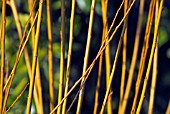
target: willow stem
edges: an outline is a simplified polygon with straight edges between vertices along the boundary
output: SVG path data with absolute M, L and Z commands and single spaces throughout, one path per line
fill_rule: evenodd
M 148 114 L 152 114 L 153 112 L 154 100 L 155 96 L 156 84 L 157 77 L 157 73 L 158 67 L 157 69 L 158 65 L 158 45 L 157 43 L 154 55 L 153 66 L 152 75 L 152 79 L 150 91 L 150 97 L 148 110 Z M 158 13 L 158 9 L 159 1 L 157 0 L 156 3 L 155 18 L 155 26 L 156 24 Z M 159 36 L 158 34 L 157 41 Z
M 90 13 L 89 26 L 88 30 L 87 41 L 85 53 L 84 62 L 82 75 L 84 75 L 85 72 L 87 68 L 88 62 L 89 53 L 91 41 L 92 35 L 92 28 L 93 24 L 94 12 L 95 4 L 96 0 L 92 0 L 91 9 Z M 83 96 L 84 92 L 84 86 L 80 91 L 79 96 L 77 108 L 76 114 L 80 114 L 80 113 L 82 106 L 83 98 L 84 94 Z M 85 78 L 83 78 L 81 84 L 82 86 L 82 82 L 83 83 Z
M 74 21 L 75 7 L 75 0 L 72 0 L 72 7 L 71 11 L 70 26 L 70 33 L 69 44 L 68 55 L 67 64 L 66 75 L 66 79 L 65 92 L 64 96 L 66 96 L 67 93 L 69 88 L 70 76 L 71 61 L 72 55 L 72 51 L 73 41 L 74 35 L 73 37 L 74 29 Z M 62 114 L 64 114 L 66 113 L 67 100 L 66 98 L 63 105 Z
M 136 63 L 138 52 L 139 43 L 141 30 L 142 26 L 143 16 L 144 4 L 145 0 L 144 0 L 140 1 L 139 15 L 136 33 L 134 46 L 132 59 L 130 68 L 128 78 L 126 87 L 124 95 L 121 106 L 120 107 L 122 108 L 119 108 L 119 114 L 124 114 L 126 109 L 127 104 L 129 97 L 130 92 L 133 78 L 134 71 Z
M 58 103 L 62 100 L 63 94 L 63 89 L 64 87 L 63 88 L 64 83 L 63 85 L 64 81 L 64 64 L 65 60 L 64 62 L 65 52 L 65 0 L 61 0 L 61 24 L 60 37 L 61 43 L 60 58 L 60 73 L 59 86 L 58 99 Z M 60 105 L 57 111 L 57 114 L 61 114 L 61 107 Z
M 37 27 L 35 39 L 34 50 L 33 58 L 32 67 L 32 77 L 30 81 L 29 91 L 28 96 L 27 103 L 26 114 L 30 114 L 32 101 L 32 96 L 34 88 L 35 79 L 36 71 L 37 62 L 38 54 L 38 47 L 40 32 L 42 15 L 43 3 L 45 1 L 41 0 L 40 0 L 39 5 L 39 10 L 38 8 L 39 13 L 38 16 Z
M 142 91 L 140 99 L 137 110 L 136 114 L 139 114 L 140 113 L 143 102 L 144 99 L 147 86 L 148 78 L 149 80 L 149 75 L 150 71 L 153 58 L 155 51 L 156 46 L 158 42 L 157 43 L 158 40 L 157 39 L 160 22 L 160 20 L 162 12 L 164 0 L 161 0 L 160 3 L 158 14 L 156 21 L 155 29 L 154 30 L 154 34 L 152 46 L 149 60 L 147 69 L 145 78 Z
M 0 82 L 0 113 L 4 113 L 2 111 L 4 95 L 3 94 L 4 79 L 4 75 L 5 63 L 5 40 L 6 26 L 6 0 L 3 0 L 2 3 L 2 13 L 1 28 L 1 36 L 0 34 L 1 38 L 1 67 Z
M 146 59 L 146 56 L 148 51 L 149 39 L 151 31 L 152 24 L 154 11 L 155 4 L 155 0 L 151 0 L 150 5 L 148 17 L 146 28 L 144 39 L 143 48 L 142 46 L 142 51 L 141 55 L 139 68 L 140 70 L 138 71 L 138 75 L 136 83 L 135 94 L 132 107 L 131 112 L 131 114 L 134 114 L 135 112 L 137 101 L 139 90 L 139 88 L 140 86 L 143 73 Z
M 94 65 L 100 56 L 106 48 L 106 46 L 110 43 L 113 38 L 115 34 L 122 24 L 126 18 L 130 11 L 136 0 L 133 0 L 128 9 L 126 13 L 122 19 L 116 27 L 108 41 L 104 46 L 105 41 L 104 43 L 103 43 L 98 52 L 95 58 L 85 72 L 86 73 L 79 78 L 68 92 L 66 96 L 59 102 L 61 103 L 57 103 L 59 104 L 49 113 L 51 114 L 57 110 L 58 108 L 70 94 L 74 89 L 81 81 L 88 73 L 89 75 Z M 108 29 L 110 30 L 113 25 Z M 108 35 L 110 31 L 108 31 L 107 35 Z M 87 80 L 88 77 L 84 78 Z
M 52 32 L 51 17 L 51 1 L 49 0 L 45 1 L 47 2 L 47 7 L 46 5 L 47 13 L 47 19 L 48 35 L 48 41 L 49 39 L 48 46 L 48 55 L 49 71 L 49 86 L 50 102 L 50 111 L 52 111 L 54 107 L 54 102 L 55 98 L 54 93 L 54 79 L 53 64 L 53 39 Z

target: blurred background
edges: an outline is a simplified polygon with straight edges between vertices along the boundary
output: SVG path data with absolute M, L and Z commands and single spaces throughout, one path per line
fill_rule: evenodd
M 159 33 L 158 68 L 158 74 L 156 88 L 154 108 L 154 114 L 161 114 L 165 113 L 168 103 L 170 99 L 170 28 L 170 1 L 165 0 L 164 5 L 160 26 Z M 85 49 L 87 37 L 89 19 L 91 3 L 91 0 L 77 0 L 76 3 L 75 17 L 74 28 L 74 34 L 73 51 L 71 67 L 71 76 L 70 85 L 71 87 L 82 74 L 83 65 Z M 40 36 L 39 53 L 38 55 L 39 59 L 41 74 L 43 92 L 43 96 L 44 108 L 45 114 L 49 112 L 48 68 L 47 47 L 48 43 L 47 30 L 46 1 L 44 5 L 41 30 Z M 58 86 L 59 76 L 60 48 L 60 41 L 61 9 L 61 5 L 60 0 L 51 0 L 52 4 L 51 10 L 52 14 L 53 41 L 54 55 L 55 91 L 55 95 L 56 101 L 55 105 L 57 105 Z M 11 9 L 7 4 L 6 31 L 6 60 L 9 64 L 9 72 L 11 71 L 15 61 L 16 55 L 17 50 L 19 45 L 19 41 L 16 26 Z M 89 60 L 89 65 L 97 54 L 100 47 L 101 42 L 102 30 L 103 26 L 102 21 L 101 4 L 101 0 L 96 0 L 95 12 L 92 35 L 92 40 L 90 49 Z M 86 83 L 84 99 L 83 98 L 82 114 L 93 114 L 94 99 L 97 80 L 98 67 L 98 63 L 97 61 Z M 139 0 L 137 0 L 130 13 L 128 21 L 127 54 L 127 62 L 126 81 L 129 71 L 129 69 L 133 52 L 134 41 L 137 23 L 139 7 Z M 29 81 L 27 70 L 23 56 L 18 66 L 10 94 L 8 104 L 11 104 L 22 90 L 24 85 Z M 139 47 L 137 63 L 135 69 L 134 78 L 127 109 L 127 113 L 129 113 L 131 109 L 132 105 L 137 75 L 139 68 L 139 64 L 143 42 L 149 6 L 150 1 L 146 0 L 145 5 L 144 18 L 142 27 L 141 38 Z M 121 76 L 122 54 L 120 54 L 116 68 L 115 75 L 113 79 L 112 86 L 113 93 L 112 97 L 113 107 L 113 113 L 117 113 L 119 104 L 119 93 Z M 24 0 L 15 0 L 19 15 L 23 31 L 29 16 L 28 2 Z M 66 48 L 65 52 L 66 56 L 65 59 L 67 59 L 68 44 L 69 38 L 69 30 L 71 7 L 71 0 L 65 0 L 66 15 L 65 23 L 66 25 L 65 30 Z M 24 114 L 27 100 L 28 89 L 21 98 L 11 110 L 8 114 Z M 108 7 L 108 25 L 110 26 L 115 14 L 121 3 L 121 0 L 109 0 Z M 111 65 L 114 60 L 115 53 L 122 29 L 122 26 L 118 31 L 115 36 L 111 42 L 110 46 L 111 54 Z M 99 108 L 100 110 L 103 101 L 106 89 L 105 84 L 105 63 L 103 63 L 103 68 L 102 72 L 100 93 L 99 100 Z M 149 78 L 149 82 L 141 114 L 142 113 L 147 113 L 148 109 L 148 105 L 150 92 L 151 78 Z M 79 88 L 78 86 L 68 98 L 68 107 L 69 107 L 74 98 Z M 114 27 L 119 23 L 123 16 L 123 11 L 122 9 L 115 23 Z M 69 112 L 70 114 L 74 114 L 76 110 L 77 106 L 77 99 L 73 106 Z M 30 54 L 32 53 L 31 49 L 31 39 L 27 45 Z M 35 106 L 33 103 L 32 108 L 32 114 L 36 114 Z M 38 1 L 37 1 L 35 9 L 38 10 Z M 150 38 L 154 37 L 153 36 L 153 27 Z M 146 66 L 149 59 L 149 55 L 146 60 Z M 145 68 L 143 76 L 144 77 L 146 69 Z M 144 78 L 142 78 L 142 83 L 143 85 Z M 2 5 L 0 1 L 0 6 L 2 9 Z M 150 43 L 149 49 L 150 49 L 152 41 Z M 0 15 L 1 18 L 1 12 Z

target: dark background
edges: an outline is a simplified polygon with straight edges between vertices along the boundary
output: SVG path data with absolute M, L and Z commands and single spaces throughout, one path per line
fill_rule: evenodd
M 166 0 L 165 1 L 161 20 L 159 36 L 158 69 L 158 73 L 156 89 L 155 97 L 154 110 L 155 114 L 165 113 L 170 97 L 170 41 L 170 28 L 169 30 L 170 22 L 170 2 Z M 72 86 L 75 82 L 82 74 L 84 56 L 87 36 L 89 16 L 90 14 L 90 7 L 91 1 L 87 0 L 80 0 L 76 2 L 74 39 L 72 60 L 71 69 L 71 75 L 70 86 Z M 46 1 L 44 5 L 40 38 L 39 53 L 39 57 L 41 69 L 42 81 L 43 93 L 44 107 L 45 113 L 49 113 L 49 106 L 48 83 L 48 71 L 47 50 L 47 46 L 48 40 L 47 36 L 46 13 Z M 59 75 L 60 47 L 60 33 L 59 35 L 61 18 L 60 11 L 60 0 L 51 0 L 52 4 L 52 18 L 53 32 L 54 54 L 55 89 L 56 103 L 57 106 L 57 95 Z M 19 42 L 17 33 L 11 10 L 9 6 L 7 6 L 7 22 L 6 43 L 7 59 L 9 62 L 11 70 L 15 60 L 16 52 Z M 100 47 L 101 41 L 102 31 L 103 23 L 102 25 L 101 5 L 100 0 L 97 0 L 96 4 L 93 27 L 91 44 L 89 58 L 89 64 L 93 61 Z M 126 82 L 128 77 L 129 69 L 133 52 L 134 38 L 136 33 L 136 29 L 138 17 L 139 4 L 139 0 L 136 0 L 135 4 L 130 12 L 128 21 L 127 56 L 127 61 Z M 85 88 L 85 92 L 82 109 L 82 114 L 89 114 L 93 113 L 94 99 L 96 85 L 97 79 L 98 65 L 98 61 L 97 61 L 87 81 Z M 139 64 L 145 31 L 149 6 L 150 1 L 146 0 L 145 4 L 145 8 L 142 29 L 139 48 L 138 55 L 130 97 L 129 101 L 127 105 L 127 113 L 129 113 L 132 107 L 135 85 L 139 68 Z M 118 109 L 120 84 L 121 75 L 122 53 L 121 51 L 116 68 L 115 75 L 113 79 L 112 86 L 113 94 L 112 98 L 113 102 L 113 113 L 117 113 Z M 27 72 L 24 61 L 22 59 L 17 69 L 23 69 L 17 71 L 16 77 L 13 86 L 14 90 L 10 93 L 13 94 L 10 96 L 9 103 L 13 101 L 23 86 L 18 86 L 18 80 L 26 80 L 25 84 L 28 80 Z M 23 29 L 29 15 L 28 6 L 28 1 L 16 0 L 17 8 L 20 15 L 20 19 Z M 110 26 L 115 14 L 121 3 L 121 0 L 109 0 L 108 7 L 108 25 Z M 69 37 L 69 23 L 71 8 L 71 0 L 66 0 L 65 4 L 66 8 L 66 32 L 65 30 L 66 38 L 66 53 L 67 53 Z M 122 26 L 118 31 L 115 36 L 111 42 L 110 46 L 111 54 L 111 67 L 115 58 L 115 53 L 122 29 Z M 103 101 L 106 89 L 105 84 L 105 63 L 103 60 L 103 68 L 102 72 L 100 93 L 99 100 L 99 105 L 98 109 L 100 109 Z M 10 113 L 23 113 L 25 109 L 27 96 L 27 90 L 24 95 L 21 99 L 12 109 Z M 145 99 L 143 104 L 142 113 L 147 113 L 150 93 L 151 75 L 150 76 L 148 86 L 146 93 Z M 74 98 L 79 88 L 78 86 L 68 98 L 68 107 L 69 107 Z M 119 23 L 123 16 L 123 11 L 122 9 L 115 23 L 114 27 Z M 144 78 L 146 71 L 149 56 L 147 56 L 145 67 L 141 83 L 143 84 Z M 73 106 L 69 112 L 73 114 L 75 113 L 77 106 L 77 99 Z M 153 26 L 152 30 L 150 38 L 153 38 Z M 31 49 L 30 45 L 32 41 L 29 41 L 28 48 Z M 36 11 L 38 8 L 38 1 L 36 5 Z M 150 40 L 149 51 L 150 53 L 151 42 Z M 11 44 L 13 47 L 11 50 Z M 22 111 L 18 111 L 19 108 Z M 20 89 L 15 89 L 18 87 Z M 81 5 L 84 3 L 84 6 Z M 25 83 L 23 82 L 21 85 Z

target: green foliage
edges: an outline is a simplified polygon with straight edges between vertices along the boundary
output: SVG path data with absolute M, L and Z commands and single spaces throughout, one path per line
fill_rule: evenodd
M 165 28 L 161 27 L 160 26 L 159 33 L 159 47 L 163 46 L 168 40 L 168 36 L 167 31 Z
M 55 1 L 52 5 L 52 9 L 54 10 L 56 10 L 60 9 L 61 5 L 61 2 L 59 0 Z
M 6 36 L 5 43 L 6 59 L 9 63 L 9 74 L 10 74 L 16 59 L 17 52 L 19 45 L 18 33 L 17 32 L 15 22 L 12 14 L 6 17 Z M 61 2 L 58 0 L 56 0 L 52 2 L 52 11 L 55 11 L 52 13 L 52 17 L 56 20 L 52 22 L 53 28 L 53 35 L 54 37 L 53 44 L 54 62 L 55 60 L 54 69 L 54 86 L 56 90 L 58 88 L 59 76 L 59 71 L 60 49 L 61 51 L 60 44 L 60 39 L 61 17 L 56 17 L 56 14 L 54 12 L 58 11 L 61 7 Z M 87 20 L 89 16 L 91 4 L 91 0 L 76 0 L 76 6 L 79 11 L 75 14 L 74 31 L 74 38 L 79 40 L 84 43 L 86 37 L 87 37 L 85 33 L 81 33 L 81 30 L 88 25 L 83 25 L 83 21 Z M 12 86 L 7 106 L 11 105 L 15 99 L 23 89 L 23 88 L 29 80 L 28 77 L 28 73 L 25 61 L 23 54 L 20 60 Z M 45 5 L 44 8 L 41 32 L 40 38 L 40 42 L 38 55 L 40 63 L 41 74 L 46 80 L 44 81 L 48 81 L 48 56 L 47 58 L 48 52 L 47 54 L 48 45 L 47 47 L 48 39 L 46 33 L 47 33 L 46 18 L 47 20 L 46 16 Z M 168 8 L 165 8 L 163 13 L 162 16 L 162 20 L 165 20 L 161 23 L 161 27 L 159 29 L 159 48 L 163 48 L 163 47 L 170 39 L 169 40 L 170 29 L 168 29 L 170 25 L 169 16 L 168 18 L 169 12 Z M 16 4 L 18 9 L 20 9 L 19 15 L 19 19 L 22 27 L 22 31 L 25 26 L 29 16 L 28 4 L 27 1 L 21 0 L 16 0 Z M 101 9 L 101 5 L 100 0 L 96 0 L 95 14 L 100 18 L 95 18 L 93 29 L 94 34 L 94 38 L 95 37 L 99 34 L 102 28 L 101 15 L 102 14 Z M 19 101 L 16 104 L 11 110 L 8 114 L 23 114 L 25 111 L 26 104 L 27 98 L 27 91 L 26 91 Z M 73 53 L 76 52 L 74 53 L 84 50 L 82 44 L 79 42 L 74 42 L 73 45 Z M 66 45 L 67 45 L 66 49 L 68 49 L 69 27 L 69 19 L 70 19 L 67 15 L 66 20 L 66 35 L 67 41 Z M 162 81 L 162 82 L 165 86 L 169 86 L 169 80 L 170 80 L 169 76 L 170 72 L 167 72 L 164 77 Z M 31 39 L 30 39 L 28 44 L 27 45 L 29 52 L 30 56 L 30 60 L 32 60 L 32 56 Z M 144 14 L 143 29 L 145 29 L 145 25 L 147 21 L 147 17 L 148 13 L 146 10 Z M 116 109 L 118 104 L 117 105 L 118 101 L 116 98 L 113 103 L 113 108 Z M 167 58 L 170 58 L 170 48 L 166 49 L 166 54 Z M 94 40 L 94 44 L 98 44 L 100 38 L 98 36 L 97 40 Z M 129 29 L 128 34 L 133 34 L 136 32 L 132 33 Z M 2 1 L 0 1 L 0 8 L 2 8 Z M 85 19 L 82 19 L 82 15 L 86 15 Z M 80 56 L 77 58 L 83 58 L 82 54 L 77 56 Z M 136 25 L 131 24 L 133 25 L 127 25 L 129 26 L 136 27 Z M 36 4 L 36 9 L 38 5 L 38 1 Z M 74 77 L 73 81 L 74 80 L 78 77 Z M 33 109 L 35 109 L 35 106 L 32 106 Z M 2 18 L 0 13 L 0 19 Z M 92 47 L 95 46 L 96 45 L 92 45 Z M 112 51 L 112 55 L 113 57 L 113 53 Z M 67 55 L 66 53 L 66 57 L 67 59 Z M 76 71 L 74 72 L 78 72 L 80 71 Z M 95 77 L 93 81 L 96 79 Z M 94 56 L 96 55 L 91 54 Z M 91 51 L 94 52 L 94 50 Z
M 89 14 L 90 10 L 91 1 L 89 0 L 78 0 L 77 3 L 78 6 L 84 13 Z
M 19 14 L 19 19 L 21 23 L 21 26 L 24 27 L 25 27 L 27 21 L 29 17 L 29 14 Z

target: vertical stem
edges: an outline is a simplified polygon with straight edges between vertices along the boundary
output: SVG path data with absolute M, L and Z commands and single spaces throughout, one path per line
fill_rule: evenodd
M 108 44 L 105 50 L 105 60 L 106 74 L 106 89 L 107 89 L 110 77 L 111 67 L 110 52 L 110 45 Z M 104 37 L 105 37 L 108 31 L 107 15 L 108 4 L 108 0 L 101 0 L 102 10 L 103 27 L 103 31 Z M 108 98 L 107 107 L 108 110 L 107 110 L 109 114 L 112 114 L 112 95 Z M 108 37 L 106 37 L 106 41 L 105 43 L 109 42 L 108 41 Z M 111 89 L 110 90 L 111 92 Z
M 41 78 L 40 74 L 41 76 L 40 71 L 39 60 L 37 57 L 36 75 L 35 78 L 35 88 L 33 92 L 34 92 L 33 95 L 34 93 L 34 98 L 37 111 L 37 113 L 43 114 L 44 113 L 43 106 L 42 90 L 41 82 Z M 33 26 L 32 31 L 32 50 L 34 50 L 35 36 L 35 26 Z M 33 11 L 33 14 L 31 17 L 31 25 L 33 25 L 34 10 L 33 10 L 32 8 L 32 2 L 33 1 L 29 0 L 30 6 L 29 6 Z M 26 47 L 25 51 L 27 49 Z M 28 63 L 27 66 L 29 66 Z M 37 95 L 39 96 L 36 96 Z
M 49 113 L 52 114 L 54 111 L 55 113 L 55 111 L 64 101 L 70 94 L 74 89 L 86 75 L 89 76 L 90 73 L 95 63 L 103 52 L 108 44 L 110 43 L 118 29 L 119 29 L 123 22 L 126 18 L 130 11 L 136 0 L 133 0 L 128 9 L 126 13 L 122 19 L 116 27 L 113 32 L 111 36 L 108 40 L 108 42 L 104 45 L 101 46 L 98 52 L 98 53 L 95 58 L 85 72 L 84 75 L 83 75 L 79 78 L 68 92 L 66 96 L 60 101 L 61 102 L 57 104 L 59 105 L 55 106 L 55 108 Z M 86 76 L 85 80 L 87 80 L 88 76 L 87 78 Z M 121 7 L 123 3 L 124 2 L 122 2 Z
M 32 9 L 33 10 L 32 14 L 33 13 L 31 17 L 31 22 L 30 22 L 32 26 L 34 14 L 35 13 L 33 7 L 32 8 L 33 2 L 33 0 L 28 0 L 28 2 L 30 14 Z M 31 33 L 32 37 L 31 36 L 32 40 L 32 51 L 33 49 L 34 42 L 35 36 L 35 26 L 34 26 Z
M 132 107 L 131 112 L 131 114 L 134 114 L 135 112 L 137 101 L 139 90 L 140 85 L 144 69 L 146 57 L 148 49 L 149 41 L 150 34 L 151 30 L 153 17 L 155 4 L 155 0 L 151 0 L 150 5 L 148 16 L 148 20 L 147 22 L 146 29 L 145 33 L 143 46 L 141 56 L 139 69 L 138 73 L 138 77 L 136 83 L 135 94 Z
M 152 81 L 150 91 L 150 97 L 148 110 L 148 114 L 152 114 L 153 112 L 154 99 L 155 95 L 156 83 L 157 77 L 157 73 L 158 67 L 157 69 L 158 59 L 158 44 L 156 44 L 156 47 L 154 55 L 153 66 L 152 77 Z M 156 2 L 155 18 L 155 23 L 156 25 L 156 21 L 158 14 L 158 7 L 159 3 L 158 0 Z M 159 35 L 158 37 L 157 35 L 157 41 L 158 39 Z
M 37 113 L 43 113 L 43 106 L 42 95 L 41 82 L 40 73 L 39 62 L 37 62 L 37 69 L 36 73 L 35 86 L 33 93 L 34 97 L 35 104 L 37 111 Z M 31 10 L 32 12 L 33 13 L 31 17 L 31 25 L 33 25 L 34 16 L 34 12 L 35 14 L 32 4 L 33 6 L 33 0 L 28 0 L 29 8 L 31 14 Z M 34 46 L 35 32 L 35 26 L 33 26 L 31 34 L 32 36 L 32 50 L 34 50 Z M 31 65 L 26 62 L 27 68 L 30 68 L 31 70 Z M 31 71 L 28 72 L 30 72 L 29 74 L 30 76 L 28 77 L 31 77 Z M 26 59 L 29 60 L 29 58 Z M 26 48 L 25 49 L 26 51 Z
M 53 64 L 53 39 L 52 32 L 51 17 L 51 2 L 50 0 L 46 0 L 47 4 L 47 19 L 48 35 L 48 41 L 49 39 L 48 46 L 48 55 L 49 71 L 49 86 L 50 102 L 50 111 L 52 111 L 54 107 L 54 98 L 55 100 L 54 93 L 54 79 Z
M 121 82 L 120 91 L 120 95 L 119 108 L 120 108 L 122 101 L 124 93 L 125 78 L 126 70 L 126 52 L 127 38 L 127 27 L 126 25 L 125 32 L 123 38 L 123 47 L 122 62 L 122 71 Z M 124 7 L 124 15 L 125 15 L 128 5 L 128 0 L 125 0 Z M 127 19 L 126 19 L 124 23 L 127 23 Z
M 108 98 L 111 86 L 114 74 L 116 67 L 117 62 L 120 50 L 122 42 L 122 38 L 120 38 L 118 46 L 115 57 L 114 62 L 113 64 L 111 73 L 109 81 L 107 90 L 106 91 L 105 97 L 103 102 L 102 107 L 100 111 L 100 114 L 103 114 L 104 112 L 104 108 L 106 104 L 106 102 Z
M 65 92 L 64 96 L 66 96 L 68 92 L 69 87 L 70 73 L 71 64 L 72 52 L 72 48 L 74 36 L 73 37 L 74 29 L 74 20 L 75 6 L 75 0 L 72 0 L 72 7 L 71 11 L 70 26 L 70 33 L 69 44 L 68 55 L 67 64 L 66 75 L 66 79 Z M 63 105 L 62 114 L 65 114 L 66 113 L 67 99 L 65 99 Z
M 43 114 L 44 112 L 43 108 L 44 110 L 43 105 L 43 97 L 42 99 L 43 95 L 42 97 L 42 91 L 41 80 L 40 69 L 38 57 L 37 56 L 37 61 L 36 72 L 35 83 L 35 87 L 37 87 L 38 97 L 38 102 L 39 104 L 37 110 L 38 108 L 38 113 Z
M 100 113 L 101 114 L 103 114 L 105 105 L 106 105 L 106 101 L 109 100 L 109 90 L 110 90 L 113 78 L 116 67 L 117 62 L 118 58 L 122 43 L 123 37 L 126 29 L 127 23 L 127 19 L 128 17 L 125 13 L 124 17 L 126 17 L 124 21 L 126 21 L 123 26 L 123 28 L 120 38 L 117 49 L 115 56 L 114 62 L 112 68 L 112 70 L 110 76 L 108 85 L 105 96 L 102 106 Z M 113 32 L 111 36 L 112 38 L 115 33 Z M 110 42 L 110 39 L 107 41 Z
M 41 78 L 39 62 L 38 57 L 37 59 L 36 73 L 35 82 L 35 87 L 34 91 L 33 95 L 34 93 L 34 98 L 37 111 L 37 113 L 41 113 L 42 114 L 44 113 L 43 108 L 43 104 L 42 91 L 41 80 L 40 76 Z M 31 25 L 33 25 L 33 21 L 34 13 L 35 13 L 33 8 L 32 6 L 33 2 L 32 0 L 28 0 L 29 4 L 29 5 L 30 14 L 32 9 L 33 13 L 32 11 L 33 15 L 31 17 Z M 35 26 L 33 26 L 32 33 L 32 50 L 34 50 L 35 31 Z M 31 65 L 27 64 L 27 68 L 28 67 Z M 25 51 L 27 49 L 26 47 Z M 39 96 L 36 96 L 37 95 Z
M 32 101 L 32 96 L 34 88 L 35 79 L 36 71 L 37 62 L 38 50 L 39 37 L 40 33 L 42 14 L 43 4 L 44 1 L 42 0 L 40 0 L 39 5 L 39 9 L 38 9 L 39 11 L 37 25 L 36 35 L 35 37 L 34 52 L 33 58 L 32 69 L 32 77 L 30 81 L 29 91 L 28 95 L 27 104 L 26 114 L 30 114 Z
M 22 34 L 21 25 L 20 25 L 18 13 L 16 7 L 15 2 L 14 0 L 10 0 L 9 4 L 12 10 L 16 25 L 17 31 L 18 31 L 18 35 L 20 40 L 22 39 Z M 35 103 L 38 113 L 42 113 L 41 114 L 43 113 L 43 109 L 42 102 L 41 102 L 42 100 L 41 95 L 42 97 L 42 93 L 40 92 L 39 91 L 39 95 L 38 94 L 37 89 L 40 90 L 42 90 L 38 88 L 42 88 L 41 87 L 37 87 L 34 91 L 34 95 Z M 24 51 L 24 55 L 26 64 L 28 71 L 29 78 L 31 78 L 31 67 L 30 60 L 27 47 L 25 47 Z M 30 12 L 31 14 L 32 4 L 33 6 L 32 0 L 29 0 L 29 6 Z M 36 86 L 40 85 L 38 82 L 42 81 L 40 79 L 40 77 L 37 81 L 36 79 L 37 83 L 35 84 Z M 36 27 L 33 27 L 32 32 L 32 36 L 36 34 L 33 32 L 35 32 L 34 28 Z M 33 19 L 34 17 L 32 14 L 31 19 L 31 24 L 33 23 Z M 39 101 L 38 100 L 38 96 L 39 96 Z M 40 75 L 36 76 L 38 77 Z M 36 73 L 38 74 L 38 72 Z
M 0 113 L 2 113 L 3 99 L 3 93 L 4 79 L 4 74 L 5 60 L 5 38 L 6 24 L 6 0 L 3 0 L 2 3 L 2 13 L 1 28 L 1 36 L 0 34 L 1 38 L 1 67 L 0 82 Z
M 157 77 L 157 72 L 158 68 L 157 70 L 158 56 L 158 47 L 157 45 L 155 50 L 154 57 L 153 67 L 152 76 L 152 81 L 150 91 L 150 97 L 148 110 L 148 114 L 153 114 L 154 99 L 155 97 L 156 81 Z
M 92 0 L 91 8 L 90 15 L 89 25 L 88 32 L 87 41 L 85 54 L 84 61 L 83 70 L 82 74 L 83 76 L 87 68 L 88 62 L 89 53 L 91 40 L 92 34 L 92 27 L 93 23 L 94 13 L 95 4 L 96 0 Z M 78 101 L 77 110 L 76 114 L 80 114 L 82 106 L 83 97 L 84 91 L 84 87 L 82 87 L 81 91 L 80 89 L 79 97 Z M 81 86 L 83 84 L 85 77 L 82 79 Z
M 25 33 L 27 29 L 29 21 L 30 21 L 30 18 L 29 18 L 25 27 L 24 33 L 18 49 L 17 57 L 16 58 L 15 63 L 8 79 L 4 87 L 4 92 L 6 88 L 6 90 L 3 104 L 3 113 L 6 109 L 6 106 L 10 90 L 12 84 L 16 71 L 17 66 L 19 62 L 20 58 L 25 47 L 29 37 L 31 31 L 33 26 L 32 25 L 28 33 L 26 40 L 24 41 L 26 33 Z M 34 24 L 35 22 L 35 21 L 37 18 L 37 17 L 38 11 L 34 19 Z
M 134 5 L 135 1 L 136 0 L 133 0 L 129 6 L 129 7 L 124 15 L 124 16 L 120 22 L 115 29 L 115 30 L 112 34 L 109 40 L 107 41 L 110 42 L 110 41 L 113 37 L 114 36 L 116 31 L 117 31 L 117 29 L 120 25 L 121 24 L 122 24 L 124 20 L 125 22 L 124 23 L 122 32 L 120 38 L 118 46 L 116 53 L 115 58 L 113 65 L 111 75 L 110 73 L 110 78 L 108 88 L 107 88 L 104 100 L 102 106 L 100 113 L 101 114 L 105 113 L 104 112 L 104 108 L 109 95 L 109 89 L 111 88 L 111 84 L 113 79 L 114 74 L 117 61 L 119 54 L 119 53 L 121 46 L 123 37 L 126 29 L 127 25 L 128 14 L 133 5 Z
M 41 82 L 40 73 L 39 60 L 37 59 L 36 73 L 35 82 L 35 87 L 34 91 L 33 95 L 34 93 L 34 98 L 37 111 L 37 113 L 41 113 L 42 114 L 44 113 L 43 109 L 43 105 L 42 90 Z M 32 8 L 32 7 L 32 3 L 33 5 L 32 0 L 28 0 L 29 4 L 29 8 L 31 13 L 31 8 L 33 10 L 33 14 L 31 17 L 31 25 L 33 25 L 34 10 Z M 35 27 L 34 25 L 31 34 L 32 32 L 32 50 L 34 50 L 34 44 L 35 40 L 34 42 L 35 38 Z M 39 96 L 36 96 L 37 95 Z
M 154 32 L 153 43 L 152 44 L 150 56 L 147 69 L 145 78 L 143 86 L 141 95 L 137 110 L 136 114 L 139 114 L 140 113 L 143 102 L 144 99 L 147 86 L 148 78 L 149 80 L 149 75 L 150 71 L 153 58 L 156 46 L 158 42 L 157 43 L 158 39 L 157 41 L 158 32 L 160 23 L 160 20 L 162 12 L 164 0 L 161 0 L 160 3 L 158 14 L 156 21 L 155 28 L 154 27 Z
M 145 0 L 141 0 L 140 3 L 139 13 L 137 27 L 135 39 L 133 54 L 130 68 L 128 78 L 126 87 L 124 95 L 121 106 L 121 109 L 119 109 L 119 114 L 124 114 L 126 109 L 127 104 L 129 97 L 131 87 L 133 78 L 134 71 L 136 63 L 137 56 L 139 44 L 140 35 L 141 31 L 143 18 L 144 4 Z
M 105 0 L 101 0 L 102 8 L 102 9 L 103 27 L 104 25 L 103 29 L 102 36 L 101 48 L 102 46 L 103 48 L 104 42 L 106 46 L 107 44 L 106 49 L 108 51 L 105 51 L 106 57 L 107 55 L 106 59 L 107 57 L 106 62 L 109 62 L 107 63 L 106 63 L 106 67 L 107 71 L 106 75 L 108 74 L 109 76 L 107 77 L 110 77 L 110 56 L 109 52 L 110 53 L 109 49 L 110 51 L 109 46 L 108 35 L 112 28 L 114 24 L 118 14 L 122 6 L 123 6 L 124 0 L 122 2 L 116 13 L 112 23 L 109 29 L 110 30 L 105 30 L 108 29 L 107 18 L 107 10 L 108 0 L 104 1 Z M 99 60 L 99 69 L 98 74 L 97 85 L 95 95 L 95 101 L 93 114 L 97 114 L 98 103 L 99 93 L 100 84 L 100 80 L 102 69 L 102 63 L 103 57 L 103 53 L 101 53 Z M 108 106 L 109 104 L 111 105 L 109 106 L 108 107 L 108 112 L 109 110 L 111 114 L 112 113 L 111 102 L 108 102 Z M 111 95 L 109 98 L 110 101 L 112 101 L 111 99 Z M 109 63 L 109 68 L 108 66 Z M 107 53 L 108 52 L 108 55 Z M 109 80 L 108 81 L 109 83 Z M 106 85 L 107 87 L 107 84 Z
M 6 106 L 10 90 L 12 84 L 16 71 L 16 69 L 18 64 L 23 51 L 29 38 L 29 36 L 33 26 L 32 25 L 29 31 L 26 40 L 25 37 L 26 35 L 26 31 L 28 27 L 29 21 L 30 23 L 30 18 L 32 13 L 31 13 L 29 18 L 27 22 L 25 27 L 23 36 L 18 49 L 17 55 L 14 66 L 13 67 L 9 77 L 7 80 L 5 85 L 3 89 L 4 89 L 5 93 L 5 95 L 3 105 L 3 113 L 6 109 Z M 37 19 L 38 11 L 34 19 L 34 24 L 36 19 Z M 24 38 L 25 40 L 24 42 Z
M 60 33 L 61 45 L 60 62 L 60 74 L 59 85 L 58 100 L 58 104 L 61 100 L 63 95 L 63 87 L 64 73 L 64 59 L 65 53 L 64 55 L 65 51 L 65 0 L 61 0 L 61 29 Z M 57 111 L 57 114 L 60 114 L 61 112 L 61 107 L 60 105 Z

